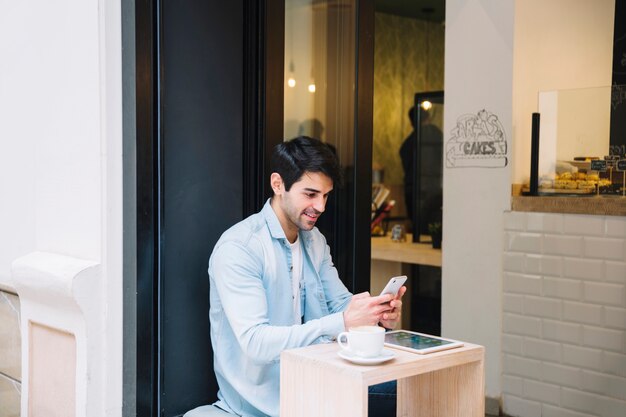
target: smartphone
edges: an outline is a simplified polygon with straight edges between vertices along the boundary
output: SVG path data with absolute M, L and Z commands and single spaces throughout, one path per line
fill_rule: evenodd
M 397 295 L 398 292 L 407 279 L 407 276 L 402 275 L 404 276 L 398 276 L 390 278 L 389 282 L 386 285 L 382 291 L 380 295 L 389 294 Z

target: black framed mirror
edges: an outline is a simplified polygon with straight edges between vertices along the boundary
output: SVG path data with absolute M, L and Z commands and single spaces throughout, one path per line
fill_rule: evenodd
M 405 174 L 404 189 L 407 206 L 407 213 L 411 221 L 413 233 L 413 243 L 422 241 L 421 235 L 429 234 L 429 226 L 442 225 L 443 158 L 443 113 L 444 95 L 443 91 L 416 93 L 414 97 L 414 105 L 410 111 L 413 130 L 401 146 L 400 153 Z

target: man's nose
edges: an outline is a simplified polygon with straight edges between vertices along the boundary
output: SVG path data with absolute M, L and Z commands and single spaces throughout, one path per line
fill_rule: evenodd
M 317 197 L 314 203 L 313 208 L 317 211 L 321 213 L 325 211 L 326 199 L 324 196 Z

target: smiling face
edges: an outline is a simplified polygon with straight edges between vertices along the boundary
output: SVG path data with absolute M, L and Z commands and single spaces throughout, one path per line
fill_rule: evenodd
M 271 205 L 279 220 L 288 240 L 293 243 L 296 239 L 298 230 L 311 230 L 324 209 L 329 195 L 333 188 L 333 181 L 323 173 L 313 172 L 305 172 L 299 180 L 293 184 L 290 190 L 286 192 L 283 180 L 278 173 L 272 173 L 270 181 L 274 194 Z

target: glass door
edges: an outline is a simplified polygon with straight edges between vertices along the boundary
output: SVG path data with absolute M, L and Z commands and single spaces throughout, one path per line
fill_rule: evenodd
M 361 285 L 356 282 L 356 276 L 369 277 L 369 265 L 356 265 L 355 260 L 358 254 L 369 256 L 369 239 L 355 239 L 358 235 L 364 233 L 369 236 L 369 222 L 366 217 L 369 213 L 368 194 L 364 201 L 358 191 L 365 186 L 369 194 L 371 155 L 371 120 L 365 120 L 371 112 L 371 100 L 363 99 L 368 92 L 359 91 L 357 80 L 359 74 L 358 53 L 372 56 L 372 46 L 362 32 L 357 32 L 357 20 L 367 18 L 359 13 L 372 13 L 371 1 L 343 0 L 285 0 L 284 62 L 284 139 L 288 140 L 301 135 L 314 137 L 328 144 L 338 156 L 344 173 L 344 186 L 336 188 L 331 195 L 325 212 L 318 223 L 318 227 L 327 239 L 335 263 L 342 279 L 352 291 L 356 288 L 367 289 L 369 285 L 367 277 Z M 358 173 L 366 166 L 365 178 Z M 363 112 L 357 110 L 359 98 Z M 367 70 L 366 66 L 360 70 L 365 74 Z

